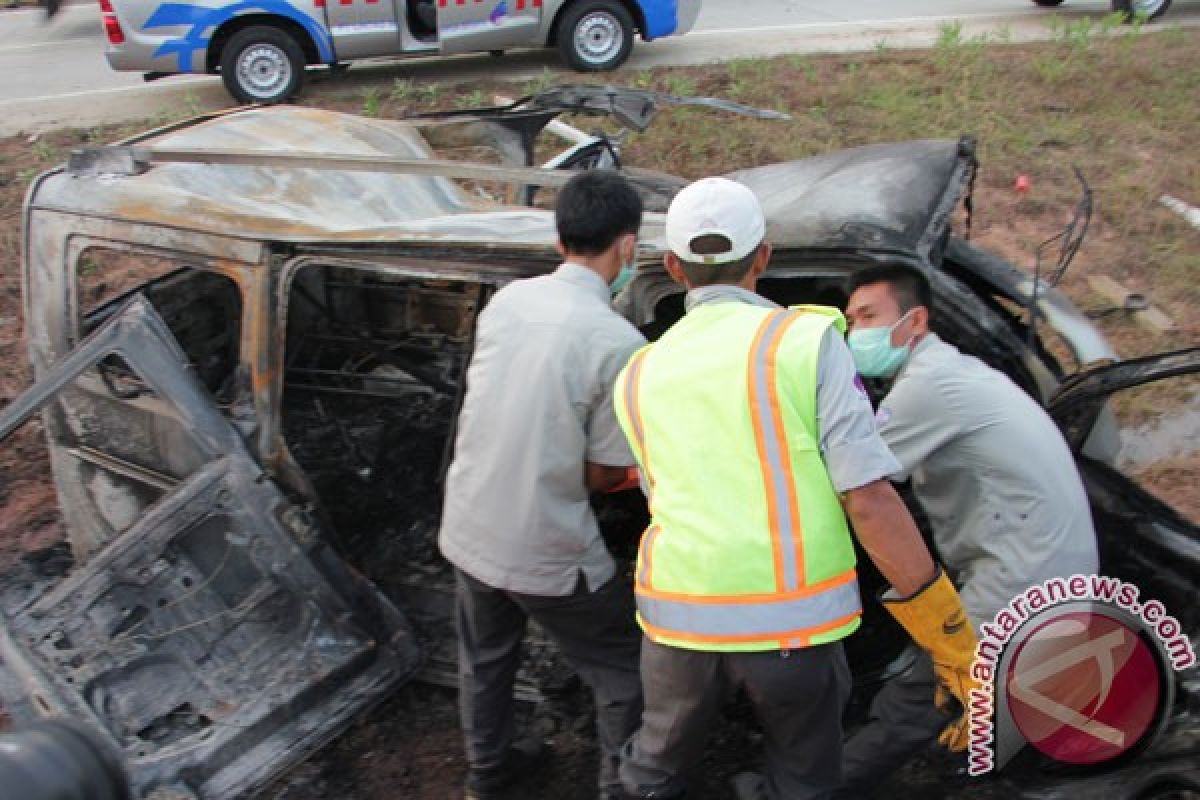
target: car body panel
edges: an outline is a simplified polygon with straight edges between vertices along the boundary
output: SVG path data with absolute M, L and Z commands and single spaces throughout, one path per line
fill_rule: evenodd
M 1074 450 L 1081 449 L 1111 395 L 1127 389 L 1166 379 L 1200 372 L 1200 348 L 1194 347 L 1172 352 L 1156 354 L 1105 365 L 1075 373 L 1058 388 L 1047 404 L 1047 411 L 1055 420 Z
M 966 138 L 959 140 L 927 140 L 857 147 L 799 161 L 741 170 L 727 176 L 752 188 L 763 205 L 773 243 L 780 247 L 801 247 L 813 250 L 853 247 L 905 253 L 927 262 L 944 237 L 951 214 L 973 179 L 975 164 L 975 141 Z
M 317 4 L 316 13 L 323 13 L 323 20 L 332 43 L 330 56 L 342 62 L 405 49 L 411 45 L 404 39 L 409 27 L 404 24 L 407 0 L 394 0 L 390 2 L 363 2 L 343 3 L 335 0 Z M 330 62 L 322 57 L 322 63 Z
M 4 702 L 19 715 L 70 716 L 99 730 L 124 754 L 138 797 L 160 787 L 203 798 L 231 797 L 254 790 L 328 741 L 359 713 L 414 673 L 419 653 L 403 618 L 377 593 L 346 570 L 321 541 L 312 522 L 272 484 L 187 369 L 167 327 L 146 301 L 136 297 L 49 371 L 0 415 L 0 439 L 116 355 L 129 367 L 147 392 L 167 403 L 183 420 L 197 455 L 191 469 L 177 480 L 110 460 L 107 465 L 164 493 L 152 508 L 56 586 L 31 594 L 5 615 L 0 656 L 20 690 Z
M 500 0 L 496 2 L 474 2 L 462 4 L 442 1 L 438 10 L 438 42 L 440 52 L 449 55 L 480 50 L 507 48 L 547 40 L 541 33 L 547 23 L 565 4 L 560 0 Z

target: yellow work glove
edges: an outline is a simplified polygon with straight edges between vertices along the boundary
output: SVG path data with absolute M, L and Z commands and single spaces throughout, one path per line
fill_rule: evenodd
M 934 702 L 940 710 L 949 711 L 951 696 L 959 702 L 961 715 L 943 730 L 938 741 L 953 752 L 965 751 L 968 740 L 970 690 L 979 686 L 970 674 L 976 647 L 976 636 L 956 590 L 940 565 L 933 579 L 912 596 L 904 599 L 880 597 L 884 606 L 910 635 L 916 644 L 931 656 L 938 684 Z

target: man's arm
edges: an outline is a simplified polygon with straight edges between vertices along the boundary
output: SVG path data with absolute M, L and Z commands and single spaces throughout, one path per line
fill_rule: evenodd
M 846 492 L 844 496 L 843 505 L 858 540 L 874 564 L 900 597 L 910 597 L 935 577 L 935 565 L 927 547 L 910 514 L 897 492 L 887 480 L 880 479 Z

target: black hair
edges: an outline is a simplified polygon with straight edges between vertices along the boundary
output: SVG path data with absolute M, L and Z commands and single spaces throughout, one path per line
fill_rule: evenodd
M 881 283 L 887 284 L 902 313 L 906 313 L 916 307 L 923 306 L 932 314 L 933 308 L 933 299 L 931 285 L 926 276 L 914 268 L 892 264 L 874 266 L 858 271 L 850 278 L 849 295 L 866 286 Z
M 644 204 L 631 182 L 613 170 L 590 170 L 572 177 L 559 193 L 556 205 L 556 226 L 559 239 L 567 252 L 583 256 L 595 256 L 607 250 L 622 235 L 639 232 Z
M 736 261 L 719 264 L 710 264 L 688 261 L 680 258 L 681 268 L 689 283 L 695 287 L 723 284 L 738 284 L 750 270 L 760 250 L 761 243 L 747 255 Z M 690 243 L 691 250 L 701 255 L 728 252 L 733 245 L 725 235 L 712 234 L 698 237 Z

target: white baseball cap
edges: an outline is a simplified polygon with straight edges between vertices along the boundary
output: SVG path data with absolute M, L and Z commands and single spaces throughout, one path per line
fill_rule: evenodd
M 759 200 L 747 186 L 725 178 L 709 177 L 692 183 L 677 194 L 668 208 L 665 224 L 666 244 L 675 255 L 686 262 L 716 265 L 735 262 L 751 254 L 765 239 L 765 219 Z M 698 237 L 719 236 L 727 239 L 731 246 L 726 252 L 702 254 L 693 251 L 692 244 Z

